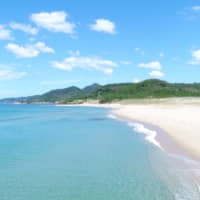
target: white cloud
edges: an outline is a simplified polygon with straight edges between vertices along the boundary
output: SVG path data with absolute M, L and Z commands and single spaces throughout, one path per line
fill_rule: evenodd
M 139 83 L 140 82 L 139 79 L 135 78 L 134 80 L 133 78 L 133 83 Z
M 179 12 L 178 13 L 178 14 L 183 16 L 187 19 L 189 20 L 193 20 L 197 18 L 198 16 L 199 18 L 200 9 L 200 5 L 195 5 L 197 6 L 189 7 L 185 7 L 183 11 Z
M 96 31 L 101 32 L 105 32 L 111 34 L 115 34 L 116 32 L 115 27 L 115 23 L 109 20 L 105 19 L 97 19 L 95 22 L 97 23 L 90 25 L 90 29 Z
M 113 71 L 112 67 L 116 67 L 118 66 L 115 62 L 108 60 L 103 60 L 99 58 L 95 57 L 89 57 L 74 56 L 66 58 L 63 62 L 61 62 L 53 61 L 52 64 L 53 67 L 63 70 L 71 71 L 74 68 L 78 68 L 91 69 L 91 68 L 95 69 L 99 71 L 101 71 L 106 74 L 111 74 Z
M 193 51 L 192 54 L 193 60 L 188 64 L 196 65 L 200 65 L 200 48 L 199 50 Z
M 51 47 L 46 46 L 46 44 L 42 42 L 38 42 L 38 43 L 31 45 L 27 45 L 24 47 L 17 44 L 9 43 L 5 48 L 15 54 L 17 57 L 22 58 L 29 58 L 36 57 L 41 53 L 39 52 L 50 53 L 54 53 L 54 49 L 50 48 Z
M 133 63 L 130 61 L 121 61 L 120 63 L 123 65 L 129 65 Z
M 160 57 L 164 57 L 164 53 L 161 52 L 160 55 Z
M 19 79 L 25 76 L 26 76 L 27 73 L 25 72 L 17 72 L 13 71 L 10 67 L 2 65 L 0 65 L 0 80 L 8 80 Z
M 192 10 L 196 11 L 200 11 L 200 6 L 196 6 L 192 7 Z
M 162 68 L 162 64 L 161 66 L 160 62 L 156 61 L 148 63 L 144 64 L 146 63 L 143 63 L 139 64 L 138 67 L 145 68 L 158 69 L 158 70 Z
M 46 12 L 36 13 L 31 15 L 31 20 L 39 27 L 45 28 L 46 29 L 50 31 L 57 32 L 62 32 L 67 34 L 71 34 L 74 33 L 75 24 L 71 23 L 67 21 L 66 20 L 68 16 L 66 12 L 62 11 L 58 11 L 56 12 L 49 12 L 51 13 Z
M 29 58 L 38 56 L 40 52 L 38 52 L 40 51 L 36 49 L 31 46 L 24 47 L 17 45 L 19 44 L 14 44 L 10 43 L 6 46 L 6 49 L 10 51 L 16 55 L 17 57 L 24 58 Z
M 68 51 L 69 55 L 74 56 L 80 56 L 80 51 L 78 50 L 74 51 L 70 50 Z
M 153 71 L 149 73 L 150 76 L 159 77 L 164 77 L 164 73 L 163 73 L 159 71 Z
M 135 48 L 135 51 L 139 51 L 141 49 L 139 48 Z
M 34 46 L 34 47 L 42 52 L 47 53 L 55 53 L 54 49 L 50 48 L 51 47 L 46 46 L 46 44 L 42 42 L 37 42 Z
M 1 25 L 0 26 L 0 40 L 13 40 L 14 39 L 11 35 L 11 31 L 5 28 L 5 26 Z
M 20 30 L 27 33 L 34 35 L 37 35 L 38 33 L 38 29 L 31 26 L 32 25 L 27 24 L 23 24 L 12 22 L 11 24 L 10 22 L 10 27 L 15 30 Z

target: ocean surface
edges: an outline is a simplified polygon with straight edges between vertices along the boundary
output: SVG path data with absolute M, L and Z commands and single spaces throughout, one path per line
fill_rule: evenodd
M 198 186 L 184 167 L 179 167 L 179 159 L 169 155 L 153 142 L 151 136 L 146 134 L 153 132 L 144 131 L 144 127 L 138 129 L 136 125 L 115 119 L 110 110 L 102 108 L 78 107 L 57 107 L 53 105 L 6 105 L 0 105 L 0 200 L 162 200 L 185 199 L 199 199 Z

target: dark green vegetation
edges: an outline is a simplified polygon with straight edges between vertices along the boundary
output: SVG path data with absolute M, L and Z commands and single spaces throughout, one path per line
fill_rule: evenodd
M 26 98 L 13 99 L 9 99 L 9 102 L 13 102 L 36 103 L 42 102 L 51 103 L 79 103 L 83 102 L 88 99 L 99 100 L 100 103 L 112 102 L 113 100 L 132 99 L 156 98 L 179 97 L 200 97 L 200 83 L 187 84 L 177 83 L 170 83 L 156 79 L 150 79 L 137 83 L 133 83 L 111 84 L 103 86 L 96 84 L 91 85 L 82 89 L 74 86 L 68 88 L 62 89 L 53 90 L 42 95 L 34 96 Z M 0 100 L 0 102 L 6 102 L 4 98 L 4 100 Z
M 104 86 L 98 89 L 91 94 L 94 98 L 97 96 L 101 103 L 106 102 L 110 102 L 114 100 L 131 99 L 157 98 L 179 97 L 200 97 L 200 83 L 187 84 L 171 83 L 155 79 L 149 79 L 151 80 L 146 80 L 142 82 L 134 84 L 130 83 L 124 84 L 113 84 Z
M 61 102 L 63 103 L 68 101 L 72 101 L 78 97 L 81 99 L 84 97 L 89 95 L 90 94 L 99 87 L 101 86 L 97 84 L 93 84 L 91 85 L 86 87 L 82 89 L 81 89 L 77 87 L 73 86 L 63 89 L 58 89 L 50 91 L 42 95 L 37 96 L 33 98 L 29 99 L 26 101 L 25 102 L 29 103 L 46 102 L 55 103 L 55 102 L 59 103 Z

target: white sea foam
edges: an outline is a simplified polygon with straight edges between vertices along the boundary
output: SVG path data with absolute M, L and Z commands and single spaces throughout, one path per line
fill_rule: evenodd
M 155 138 L 156 138 L 157 132 L 146 128 L 145 127 L 143 124 L 139 123 L 129 122 L 128 125 L 132 127 L 133 127 L 133 128 L 136 132 L 143 133 L 147 136 L 144 138 L 156 146 L 163 150 L 164 150 L 160 144 Z M 116 120 L 118 119 L 119 121 L 119 118 L 115 115 L 112 113 L 110 113 L 106 116 L 109 118 L 116 119 Z
M 111 113 L 107 115 L 108 118 L 117 119 L 119 118 L 115 115 Z
M 189 176 L 191 179 L 191 173 L 195 174 L 196 176 L 200 176 L 200 171 L 198 167 L 199 162 L 186 158 L 186 157 L 174 154 L 167 154 L 167 155 L 172 157 L 172 158 L 184 161 L 184 163 L 187 163 L 187 165 L 192 165 L 190 168 L 186 169 L 178 169 L 173 175 L 175 178 L 175 184 L 177 179 L 179 187 L 180 188 L 174 187 L 176 188 L 175 192 L 173 187 L 172 189 L 173 194 L 174 192 L 174 198 L 177 200 L 190 200 L 199 199 L 200 197 L 200 188 L 199 184 L 195 182 L 190 180 L 188 185 L 187 180 L 185 183 L 185 176 Z M 157 133 L 157 131 L 146 128 L 142 123 L 134 122 L 129 122 L 128 125 L 132 127 L 135 131 L 139 133 L 143 133 L 145 135 L 145 139 L 160 149 L 164 151 L 163 147 L 160 144 L 156 139 Z M 108 117 L 116 120 L 120 120 L 120 117 L 117 116 L 112 113 L 110 113 L 106 116 Z M 173 184 L 173 182 L 169 184 Z
M 129 125 L 133 127 L 136 132 L 143 133 L 146 135 L 145 139 L 152 143 L 156 146 L 163 150 L 163 149 L 159 142 L 155 139 L 157 134 L 157 132 L 156 131 L 145 128 L 146 127 L 142 124 L 138 123 L 129 123 Z
M 187 163 L 189 165 L 198 167 L 200 164 L 199 162 L 193 159 L 191 159 L 183 155 L 173 154 L 168 154 L 169 156 L 178 160 L 184 161 L 184 163 Z

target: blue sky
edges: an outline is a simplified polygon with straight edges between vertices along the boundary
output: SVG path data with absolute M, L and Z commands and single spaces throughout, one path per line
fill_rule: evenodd
M 136 82 L 151 78 L 157 78 L 172 82 L 200 82 L 200 42 L 199 38 L 200 32 L 200 1 L 186 0 L 170 0 L 166 1 L 154 0 L 131 0 L 117 1 L 111 0 L 107 1 L 103 0 L 99 1 L 91 0 L 67 0 L 48 1 L 44 0 L 26 1 L 14 1 L 8 0 L 0 4 L 0 98 L 16 96 L 24 96 L 38 94 L 45 92 L 51 89 L 67 87 L 73 85 L 81 87 L 91 84 L 95 82 L 102 84 L 122 82 Z

